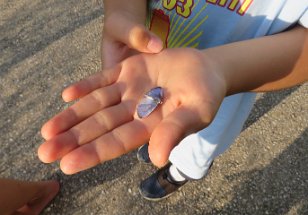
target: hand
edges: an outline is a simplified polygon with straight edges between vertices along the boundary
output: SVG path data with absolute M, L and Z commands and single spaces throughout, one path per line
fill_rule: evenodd
M 144 18 L 140 18 L 133 14 L 126 12 L 115 12 L 107 18 L 105 19 L 103 35 L 102 44 L 102 48 L 101 52 L 102 56 L 102 63 L 104 66 L 104 68 L 109 68 L 115 65 L 130 56 L 137 53 L 158 53 L 163 49 L 163 45 L 161 40 L 155 35 L 148 30 L 144 25 Z
M 165 50 L 158 54 L 142 54 L 131 57 L 114 67 L 79 82 L 65 89 L 62 96 L 65 101 L 70 101 L 81 98 L 78 102 L 54 117 L 42 127 L 42 134 L 46 141 L 39 147 L 38 154 L 43 162 L 49 163 L 61 159 L 60 165 L 63 172 L 67 174 L 71 174 L 87 169 L 105 161 L 115 158 L 136 148 L 149 141 L 149 152 L 151 160 L 156 166 L 163 166 L 167 161 L 171 150 L 187 135 L 206 127 L 213 119 L 226 93 L 226 84 L 223 78 L 217 72 L 220 68 L 212 61 L 208 61 L 205 55 L 196 49 L 171 49 Z M 157 86 L 163 87 L 164 93 L 163 103 L 146 118 L 140 119 L 136 116 L 136 106 L 144 93 Z
M 55 181 L 41 181 L 35 182 L 23 181 L 11 179 L 6 179 L 0 178 L 0 185 L 1 189 L 0 196 L 0 214 L 31 214 L 35 215 L 40 213 L 50 202 L 56 195 L 59 191 L 59 182 Z

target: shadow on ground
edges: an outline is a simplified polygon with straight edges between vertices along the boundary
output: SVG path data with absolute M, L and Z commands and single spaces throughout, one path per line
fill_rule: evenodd
M 54 0 L 50 1 L 46 1 L 43 3 L 39 1 L 28 1 L 28 4 L 21 3 L 20 7 L 8 18 L 4 18 L 4 22 L 1 26 L 1 32 L 2 34 L 0 42 L 0 50 L 8 56 L 4 57 L 5 61 L 0 66 L 0 75 L 4 72 L 8 72 L 11 67 L 32 56 L 57 40 L 83 26 L 95 19 L 99 18 L 102 14 L 102 7 L 94 1 L 88 1 L 89 3 L 78 4 L 73 0 L 62 1 L 58 0 Z M 3 8 L 2 10 L 5 10 L 5 4 Z M 10 5 L 9 1 L 6 5 Z
M 286 98 L 289 96 L 299 88 L 299 86 L 297 86 L 292 88 L 284 90 L 280 90 L 279 92 L 273 92 L 265 93 L 262 97 L 257 100 L 244 126 L 243 130 L 244 130 L 254 124 L 260 118 L 265 114 L 267 113 Z
M 62 201 L 65 195 L 65 201 L 72 202 L 77 192 L 80 196 L 84 191 L 104 182 L 114 180 L 129 171 L 134 164 L 128 155 L 92 169 L 73 176 L 66 176 L 59 171 L 58 164 L 45 165 L 38 161 L 36 153 L 38 145 L 43 141 L 39 134 L 40 128 L 47 119 L 65 107 L 60 97 L 62 88 L 69 82 L 77 81 L 76 71 L 84 56 L 97 49 L 100 38 L 100 32 L 95 35 L 96 44 L 92 42 L 92 46 L 84 45 L 81 40 L 79 45 L 73 46 L 65 42 L 77 40 L 76 31 L 83 29 L 93 21 L 100 22 L 102 17 L 102 4 L 95 1 L 78 2 L 71 0 L 65 1 L 53 0 L 51 1 L 35 1 L 19 2 L 5 1 L 1 2 L 1 15 L 5 12 L 6 16 L 1 17 L 0 59 L 0 129 L 1 133 L 0 168 L 0 176 L 9 177 L 27 180 L 57 178 L 63 186 L 59 195 L 55 201 Z
M 244 172 L 234 175 L 230 175 L 226 177 L 226 183 L 230 183 L 237 178 L 247 178 L 249 179 L 244 181 L 238 186 L 234 187 L 234 195 L 231 201 L 220 210 L 213 210 L 213 214 L 286 214 L 291 211 L 294 214 L 308 214 L 308 202 L 306 198 L 302 198 L 308 194 L 308 169 L 307 165 L 308 161 L 308 150 L 307 145 L 308 133 L 308 129 L 306 129 L 295 142 L 291 145 L 269 164 L 265 168 L 248 172 Z

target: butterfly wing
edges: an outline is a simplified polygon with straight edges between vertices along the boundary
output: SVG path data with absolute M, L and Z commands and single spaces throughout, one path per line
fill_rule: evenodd
M 150 90 L 150 91 L 145 94 L 139 103 L 137 107 L 137 114 L 139 118 L 143 118 L 146 117 L 153 112 L 158 105 L 162 103 L 163 93 L 163 91 L 161 87 L 157 87 Z
M 137 107 L 137 114 L 139 118 L 143 118 L 148 116 L 149 114 L 153 112 L 156 107 L 157 107 L 159 103 L 155 100 L 152 98 L 148 96 L 144 96 L 140 102 Z
M 161 101 L 163 97 L 163 91 L 161 87 L 157 87 L 152 89 L 147 93 L 145 94 L 151 97 L 156 100 L 157 99 L 159 99 Z

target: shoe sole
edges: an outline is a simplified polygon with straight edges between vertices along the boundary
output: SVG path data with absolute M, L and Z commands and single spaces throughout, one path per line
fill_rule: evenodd
M 144 199 L 154 202 L 159 202 L 157 201 L 163 200 L 169 197 L 182 189 L 182 187 L 180 187 L 175 191 L 171 193 L 170 193 L 167 195 L 163 197 L 159 198 L 152 198 L 144 196 L 139 186 L 138 190 L 140 194 Z

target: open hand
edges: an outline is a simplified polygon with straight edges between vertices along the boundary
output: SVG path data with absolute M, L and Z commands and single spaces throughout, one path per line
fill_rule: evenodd
M 207 126 L 213 119 L 226 93 L 226 84 L 224 79 L 216 72 L 219 68 L 216 64 L 207 60 L 205 55 L 196 49 L 171 49 L 165 50 L 158 54 L 139 54 L 125 60 L 116 66 L 81 81 L 65 89 L 62 96 L 65 101 L 71 101 L 80 98 L 78 102 L 57 115 L 47 122 L 42 128 L 42 135 L 47 141 L 40 146 L 38 153 L 42 161 L 48 163 L 61 159 L 60 167 L 65 174 L 72 174 L 87 169 L 107 160 L 113 159 L 134 149 L 149 141 L 149 152 L 151 160 L 156 166 L 163 166 L 167 161 L 171 150 L 187 135 L 200 130 Z M 143 95 L 151 89 L 158 86 L 162 87 L 164 91 L 163 103 L 146 118 L 139 119 L 136 113 L 136 107 Z

